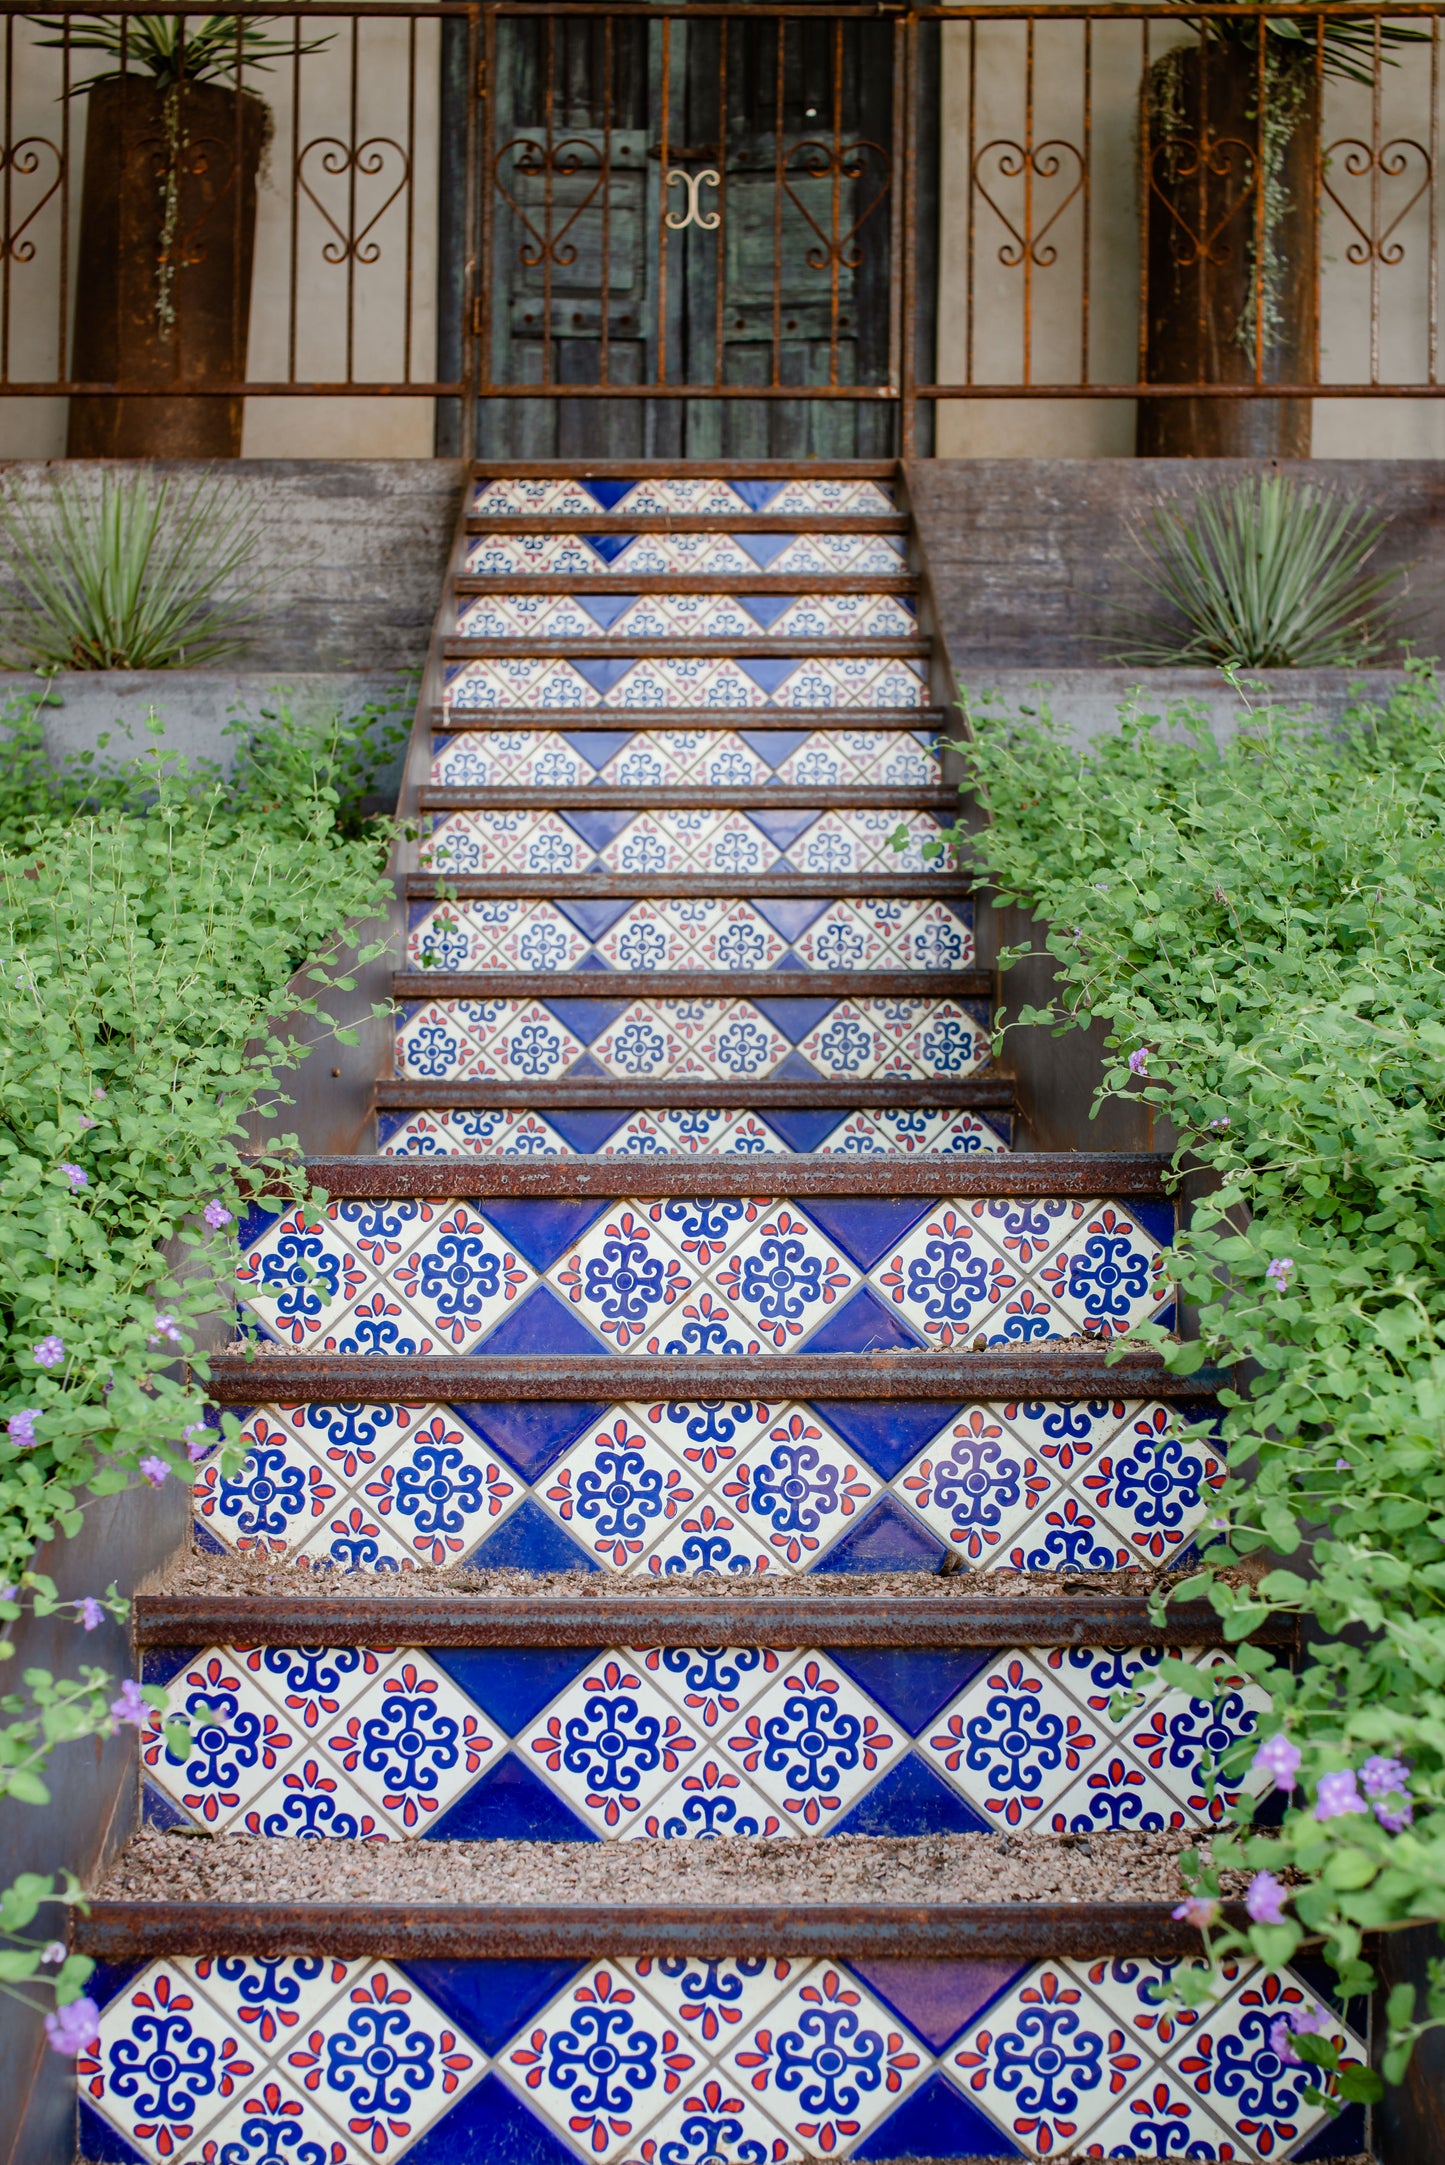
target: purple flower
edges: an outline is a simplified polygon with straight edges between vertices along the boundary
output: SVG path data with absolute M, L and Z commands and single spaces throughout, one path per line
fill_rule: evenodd
M 1314 1816 L 1317 1821 L 1326 1822 L 1335 1818 L 1366 1812 L 1367 1806 L 1358 1794 L 1354 1769 L 1346 1768 L 1326 1773 L 1320 1777 L 1317 1786 Z
M 65 1345 L 63 1339 L 57 1335 L 51 1334 L 42 1339 L 33 1349 L 33 1356 L 38 1365 L 48 1369 L 58 1366 L 65 1358 Z
M 64 1943 L 52 1940 L 42 1951 L 40 1957 L 42 1964 L 58 1965 L 63 1963 L 67 1956 L 67 1949 Z
M 110 1705 L 110 1712 L 118 1723 L 127 1723 L 143 1729 L 149 1723 L 151 1711 L 142 1696 L 140 1685 L 133 1679 L 127 1678 L 122 1682 L 119 1695 Z
M 1230 1124 L 1229 1116 L 1224 1116 L 1212 1119 L 1208 1124 L 1211 1129 L 1217 1129 L 1228 1128 Z
M 221 1202 L 218 1198 L 213 1198 L 207 1205 L 204 1212 L 204 1218 L 207 1225 L 214 1230 L 219 1230 L 232 1221 L 232 1214 Z
M 98 1100 L 102 1100 L 107 1097 L 107 1093 L 103 1087 L 96 1086 L 94 1092 L 94 1097 Z
M 1282 1906 L 1285 1896 L 1285 1890 L 1279 1881 L 1269 1872 L 1263 1871 L 1255 1875 L 1246 1893 L 1245 1906 L 1250 1918 L 1257 1924 L 1278 1925 L 1285 1921 Z
M 169 1314 L 157 1313 L 155 1317 L 152 1331 L 148 1342 L 153 1346 L 163 1338 L 175 1343 L 179 1343 L 181 1335 L 174 1316 Z
M 7 1583 L 0 1586 L 0 1601 L 9 1603 L 15 1601 L 19 1590 L 16 1585 Z
M 155 1488 L 159 1489 L 168 1477 L 170 1469 L 166 1462 L 157 1455 L 152 1454 L 139 1460 L 138 1470 L 148 1483 Z
M 1392 1757 L 1373 1755 L 1361 1766 L 1359 1778 L 1374 1810 L 1377 1821 L 1388 1832 L 1397 1834 L 1413 1823 L 1413 1806 L 1408 1786 L 1410 1769 L 1406 1763 Z
M 186 1445 L 188 1459 L 193 1464 L 198 1464 L 206 1457 L 211 1446 L 207 1441 L 192 1438 Z
M 41 1409 L 21 1409 L 9 1418 L 7 1425 L 9 1439 L 18 1449 L 31 1449 L 36 1443 L 34 1423 Z
M 1342 1456 L 1336 1459 L 1335 1470 L 1338 1472 L 1348 1471 L 1350 1468 L 1350 1462 L 1347 1457 Z
M 84 1597 L 79 1604 L 79 1620 L 87 1633 L 99 1626 L 104 1618 L 104 1611 L 100 1602 L 93 1597 Z
M 72 1163 L 63 1162 L 58 1169 L 67 1177 L 73 1192 L 88 1186 L 88 1175 L 82 1167 Z
M 1146 1046 L 1141 1046 L 1131 1053 L 1127 1063 L 1131 1073 L 1137 1077 L 1147 1077 L 1149 1050 Z
M 91 2045 L 99 2035 L 99 2011 L 94 2001 L 86 1996 L 45 2014 L 44 2027 L 51 2050 L 72 2058 Z
M 88 1131 L 95 1128 L 99 1123 L 94 1117 L 88 1114 L 83 1114 L 78 1117 L 78 1125 L 82 1131 Z
M 1217 1921 L 1219 1914 L 1219 1904 L 1212 1899 L 1196 1895 L 1187 1898 L 1172 1911 L 1174 1920 L 1187 1922 L 1202 1932 L 1207 1930 Z
M 1301 1753 L 1284 1732 L 1278 1732 L 1261 1744 L 1254 1757 L 1251 1772 L 1269 1774 L 1276 1788 L 1288 1791 L 1295 1787 L 1301 1762 Z
M 1289 1257 L 1275 1257 L 1267 1264 L 1265 1276 L 1270 1280 L 1281 1295 L 1287 1291 L 1295 1268 L 1294 1259 Z
M 1269 2040 L 1271 2049 L 1281 2060 L 1294 2065 L 1301 2064 L 1300 2057 L 1293 2049 L 1292 2037 L 1307 2034 L 1317 2034 L 1327 2029 L 1327 2017 L 1317 2006 L 1290 2011 L 1276 2020 L 1270 2025 Z

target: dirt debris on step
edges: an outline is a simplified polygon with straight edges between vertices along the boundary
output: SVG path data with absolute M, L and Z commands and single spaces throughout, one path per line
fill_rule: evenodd
M 948 1575 L 919 1571 L 722 1576 L 714 1573 L 637 1577 L 579 1569 L 552 1572 L 415 1565 L 396 1571 L 355 1571 L 257 1553 L 215 1555 L 194 1550 L 174 1558 L 142 1584 L 141 1593 L 187 1598 L 376 1598 L 465 1595 L 471 1597 L 561 1596 L 589 1602 L 638 1597 L 707 1599 L 820 1597 L 927 1598 L 950 1602 L 980 1597 L 1022 1598 L 1046 1595 L 1077 1601 L 1104 1594 L 1142 1599 L 1196 1576 L 1194 1571 L 1139 1569 L 1087 1572 L 958 1571 Z M 1241 1575 L 1220 1571 L 1219 1578 L 1231 1583 Z
M 1024 1903 L 1178 1901 L 1185 1891 L 1178 1858 L 1195 1843 L 1185 1830 L 1079 1836 L 971 1834 L 906 1837 L 835 1836 L 798 1840 L 734 1837 L 706 1843 L 645 1838 L 618 1843 L 502 1841 L 306 1841 L 145 1830 L 135 1835 L 96 1889 L 97 1898 L 197 1902 L 466 1904 L 661 1905 L 764 1903 Z M 1244 1875 L 1232 1875 L 1226 1893 L 1239 1892 Z

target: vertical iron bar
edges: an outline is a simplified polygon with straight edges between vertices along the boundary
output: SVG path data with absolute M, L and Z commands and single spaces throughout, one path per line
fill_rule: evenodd
M 1025 387 L 1032 382 L 1032 336 L 1033 201 L 1035 25 L 1031 16 L 1026 23 L 1025 75 L 1025 134 L 1023 164 L 1024 199 L 1023 222 L 1023 319 L 1022 331 L 1023 359 L 1022 379 Z
M 842 228 L 842 93 L 843 23 L 835 18 L 832 58 L 832 130 L 830 212 L 830 274 L 829 385 L 836 388 L 838 381 L 838 361 Z
M 233 131 L 232 276 L 231 316 L 233 353 L 244 352 L 249 363 L 249 291 L 242 288 L 242 231 L 244 204 L 243 173 L 244 141 L 244 19 L 238 15 L 235 22 L 235 89 Z
M 714 384 L 720 387 L 724 379 L 723 359 L 726 323 L 726 257 L 727 213 L 729 20 L 725 17 L 719 20 L 719 60 L 717 189 L 716 205 L 719 222 L 715 230 L 715 345 Z
M 1268 246 L 1268 89 L 1267 18 L 1256 15 L 1256 50 L 1257 158 L 1255 228 L 1256 233 L 1254 274 L 1255 296 L 1254 344 L 1255 348 L 1255 383 L 1262 386 L 1264 380 L 1266 293 L 1266 262 Z
M 668 365 L 666 299 L 668 260 L 668 229 L 666 224 L 669 196 L 668 175 L 670 110 L 671 18 L 664 15 L 661 27 L 661 47 L 660 185 L 658 240 L 658 353 L 654 380 L 660 384 L 666 382 Z
M 1139 286 L 1137 352 L 1137 381 L 1142 385 L 1146 379 L 1149 314 L 1149 235 L 1152 212 L 1152 150 L 1150 138 L 1150 21 L 1146 18 L 1141 21 L 1140 173 L 1138 189 L 1139 245 Z
M 1092 209 L 1091 157 L 1092 152 L 1092 18 L 1085 18 L 1083 27 L 1082 202 L 1080 367 L 1080 382 L 1086 386 L 1090 380 L 1091 225 Z
M 903 458 L 913 458 L 916 450 L 916 286 L 917 170 L 919 89 L 919 28 L 916 18 L 910 17 L 907 32 L 909 43 L 905 160 L 909 207 L 905 219 L 902 292 L 903 330 L 903 372 L 900 447 Z
M 289 209 L 289 239 L 287 381 L 297 381 L 299 242 L 300 169 L 303 149 L 301 131 L 302 97 L 301 70 L 302 51 L 300 17 L 293 18 L 292 67 L 292 179 Z
M 1325 45 L 1325 21 L 1317 16 L 1315 46 L 1315 126 L 1311 213 L 1314 275 L 1311 299 L 1310 377 L 1313 382 L 1320 381 L 1321 357 L 1322 170 L 1324 151 L 1322 137 Z
M 3 235 L 5 240 L 4 253 L 3 287 L 0 291 L 0 382 L 10 379 L 11 257 L 10 239 L 13 229 L 13 196 L 12 183 L 14 128 L 13 123 L 14 16 L 7 14 L 5 44 Z
M 775 73 L 775 183 L 773 229 L 773 325 L 771 386 L 781 385 L 782 296 L 782 237 L 785 163 L 784 138 L 785 57 L 787 18 L 779 15 L 775 18 L 776 40 Z
M 967 134 L 967 252 L 965 288 L 966 316 L 965 383 L 972 386 L 975 366 L 975 318 L 977 298 L 976 263 L 977 220 L 976 185 L 977 80 L 978 62 L 978 22 L 969 20 L 969 78 Z
M 609 14 L 603 17 L 603 89 L 601 251 L 600 345 L 599 382 L 610 383 L 611 203 L 613 166 L 612 149 L 614 94 L 614 17 Z
M 906 74 L 906 34 L 902 18 L 896 18 L 892 30 L 892 109 L 890 151 L 889 314 L 887 382 L 896 397 L 901 388 L 901 262 L 905 192 L 901 167 L 905 120 Z
M 494 315 L 496 158 L 495 119 L 498 20 L 494 8 L 488 5 L 481 20 L 481 73 L 476 85 L 481 93 L 481 168 L 478 184 L 480 196 L 480 260 L 470 315 L 475 335 L 475 383 L 477 399 L 492 385 Z M 475 398 L 467 397 L 467 411 L 475 416 Z
M 487 343 L 488 329 L 479 337 L 477 261 L 478 188 L 486 186 L 479 174 L 479 98 L 473 93 L 482 89 L 489 112 L 491 78 L 481 49 L 479 8 L 470 6 L 467 19 L 467 83 L 465 144 L 463 293 L 461 359 L 460 454 L 469 463 L 475 452 L 477 414 L 476 383 L 478 350 Z
M 66 16 L 62 33 L 61 199 L 60 222 L 60 272 L 58 376 L 62 379 L 70 375 L 68 286 L 69 258 L 71 141 L 70 122 L 71 62 L 70 19 Z
M 410 381 L 412 374 L 412 331 L 415 219 L 415 183 L 417 22 L 414 15 L 407 22 L 407 111 L 406 134 L 406 218 L 403 325 L 403 381 Z
M 544 44 L 544 207 L 542 335 L 542 383 L 549 387 L 553 379 L 552 330 L 552 294 L 554 191 L 554 95 L 557 17 L 548 14 Z
M 1380 19 L 1375 17 L 1373 32 L 1370 232 L 1371 236 L 1369 294 L 1370 346 L 1370 381 L 1372 385 L 1379 381 L 1379 300 L 1381 189 L 1382 121 L 1382 40 Z
M 1200 23 L 1199 32 L 1200 66 L 1200 105 L 1196 219 L 1196 232 L 1203 237 L 1209 230 L 1207 215 L 1207 186 L 1209 163 L 1209 86 L 1207 24 Z M 1207 298 L 1207 253 L 1202 247 L 1196 250 L 1196 364 L 1207 349 L 1206 332 Z M 1256 187 L 1260 179 L 1256 171 Z
M 1433 386 L 1437 381 L 1438 355 L 1438 288 L 1439 284 L 1438 211 L 1439 179 L 1439 15 L 1431 22 L 1430 124 L 1429 128 L 1427 373 L 1427 381 Z
M 355 334 L 355 271 L 356 265 L 359 66 L 359 18 L 353 16 L 351 22 L 349 102 L 347 271 L 346 292 L 346 380 L 349 384 L 354 378 Z

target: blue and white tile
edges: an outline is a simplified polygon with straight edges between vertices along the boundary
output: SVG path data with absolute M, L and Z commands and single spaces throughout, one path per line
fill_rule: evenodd
M 942 860 L 924 862 L 920 841 L 939 825 L 931 816 L 884 809 L 790 815 L 783 831 L 794 834 L 784 850 L 757 819 L 740 811 L 660 810 L 625 816 L 599 848 L 580 831 L 592 814 L 471 810 L 440 814 L 420 851 L 421 868 L 451 876 L 490 873 L 561 876 L 594 871 L 654 875 L 680 871 L 734 875 L 765 872 L 937 873 L 941 878 L 948 868 Z M 907 850 L 895 851 L 889 838 L 906 826 L 911 838 Z
M 1249 2155 L 1267 2157 L 1287 2154 L 1326 2122 L 1325 2107 L 1307 2102 L 1304 2092 L 1316 2084 L 1319 2072 L 1309 2064 L 1284 2062 L 1272 2047 L 1271 2034 L 1274 2022 L 1321 2008 L 1319 1998 L 1289 1973 L 1282 1975 L 1245 1971 L 1222 2006 L 1205 2011 L 1196 2027 L 1167 2056 L 1171 2072 L 1185 2087 L 1197 2114 L 1202 2106 Z M 1322 2035 L 1337 2048 L 1342 2066 L 1357 2068 L 1370 2063 L 1364 2042 L 1337 2021 L 1326 2025 Z
M 1260 1794 L 1266 1778 L 1248 1771 L 1212 1786 L 1208 1778 L 1220 1755 L 1241 1737 L 1252 1734 L 1269 1705 L 1267 1696 L 1237 1672 L 1227 1652 L 1217 1649 L 1202 1654 L 1196 1665 L 1213 1686 L 1213 1698 L 1195 1697 L 1173 1686 L 1144 1708 L 1124 1732 L 1132 1756 L 1168 1790 L 1190 1822 L 1223 1820 L 1244 1793 Z
M 800 1832 L 824 1831 L 910 1747 L 902 1727 L 876 1707 L 854 1681 L 823 1653 L 802 1652 L 792 1655 L 785 1674 L 774 1680 L 728 1733 L 725 1744 L 730 1757 Z
M 273 1338 L 285 1340 L 298 1349 L 307 1348 L 343 1323 L 372 1279 L 372 1269 L 342 1236 L 332 1208 L 318 1213 L 299 1207 L 271 1220 L 242 1257 L 236 1273 L 247 1307 Z
M 999 1417 L 998 1407 L 973 1407 L 915 1458 L 899 1478 L 898 1490 L 911 1509 L 972 1568 L 1001 1567 L 1015 1538 L 1043 1504 L 1063 1489 L 1056 1476 L 1027 1450 Z
M 744 659 L 660 656 L 635 660 L 514 658 L 475 659 L 448 665 L 443 698 L 453 712 L 466 713 L 515 709 L 624 710 L 640 708 L 797 709 L 881 708 L 907 710 L 929 705 L 928 682 L 921 667 L 906 658 L 830 656 Z
M 879 639 L 916 637 L 916 613 L 906 601 L 892 595 L 849 592 L 832 596 L 806 596 L 648 592 L 645 596 L 562 594 L 519 591 L 512 594 L 491 594 L 466 602 L 457 615 L 457 636 L 477 639 L 540 638 L 571 641 L 699 638 L 753 640 L 770 636 L 800 639 L 851 636 Z
M 438 818 L 419 850 L 420 868 L 452 876 L 502 872 L 565 876 L 593 868 L 597 853 L 559 814 L 552 812 L 476 811 L 449 813 Z
M 583 1321 L 618 1351 L 637 1349 L 671 1308 L 694 1289 L 695 1278 L 654 1223 L 649 1222 L 645 1206 L 619 1205 L 590 1227 L 584 1237 L 551 1267 L 546 1277 L 562 1299 L 570 1303 Z
M 649 1956 L 619 1963 L 620 1970 L 640 1986 L 680 2032 L 690 2038 L 711 2059 L 740 2040 L 759 2021 L 791 1981 L 800 1980 L 810 1967 L 807 1962 L 778 1957 L 730 1957 L 711 1959 L 686 1956 Z
M 789 1653 L 761 1647 L 657 1647 L 635 1646 L 625 1650 L 625 1658 L 640 1673 L 652 1679 L 689 1725 L 697 1729 L 705 1745 L 721 1749 L 720 1740 L 752 1699 L 795 1658 Z
M 516 1740 L 517 1752 L 599 1836 L 615 1836 L 659 1796 L 682 1766 L 697 1758 L 702 1740 L 695 1725 L 685 1722 L 672 1700 L 622 1652 L 605 1656 L 595 1668 L 566 1688 Z
M 618 1965 L 597 1964 L 582 1972 L 498 2056 L 497 2062 L 533 2112 L 544 2118 L 575 2155 L 600 2161 L 637 2156 L 643 2132 L 699 2071 L 703 2056 Z
M 675 515 L 706 516 L 766 513 L 771 517 L 823 514 L 833 518 L 850 512 L 874 516 L 895 511 L 893 498 L 880 483 L 866 480 L 835 479 L 728 481 L 708 477 L 675 476 L 614 480 L 528 478 L 484 479 L 475 485 L 469 511 L 476 517 L 549 516 L 665 517 Z
M 858 1979 L 840 1965 L 820 1962 L 787 1988 L 728 2056 L 727 2064 L 735 2079 L 754 2095 L 804 2155 L 841 2155 L 853 2150 L 917 2086 L 932 2063 L 932 2055 Z
M 726 1755 L 706 1750 L 701 1758 L 680 1774 L 652 1803 L 638 1822 L 622 1829 L 623 1839 L 712 1840 L 735 1836 L 746 1838 L 788 1839 L 798 1832 Z
M 1035 1654 L 1021 1648 L 992 1662 L 930 1725 L 918 1745 L 937 1772 L 1002 1830 L 1047 1824 L 1042 1815 L 1070 1786 L 1074 1777 L 1098 1755 L 1103 1736 Z
M 264 1838 L 384 1841 L 394 1838 L 394 1830 L 386 1815 L 326 1757 L 316 1754 L 303 1754 L 259 1793 L 232 1824 L 234 1833 Z
M 788 1203 L 772 1203 L 740 1240 L 730 1238 L 725 1255 L 714 1260 L 709 1272 L 712 1285 L 758 1336 L 776 1351 L 790 1350 L 806 1341 L 827 1318 L 827 1313 L 859 1283 L 859 1274 L 810 1220 Z
M 564 1527 L 609 1570 L 620 1574 L 635 1570 L 663 1533 L 699 1501 L 704 1483 L 678 1461 L 652 1429 L 635 1419 L 635 1409 L 614 1410 L 559 1459 L 538 1489 L 540 1499 Z
M 796 574 L 810 577 L 832 574 L 897 576 L 907 570 L 902 536 L 838 532 L 810 534 L 806 532 L 561 535 L 521 532 L 475 537 L 468 545 L 465 570 L 471 576 L 504 577 L 514 574 L 561 576 L 703 574 L 746 577 L 761 570 L 772 575 Z
M 193 1491 L 195 1520 L 224 1548 L 282 1554 L 298 1549 L 312 1529 L 335 1508 L 344 1490 L 333 1469 L 303 1439 L 279 1424 L 273 1408 L 262 1408 L 243 1423 L 239 1443 L 247 1454 L 234 1480 L 225 1477 L 219 1457 L 214 1455 L 200 1470 Z
M 500 1108 L 443 1108 L 437 1107 L 398 1118 L 384 1114 L 378 1116 L 378 1150 L 382 1156 L 473 1156 L 559 1157 L 575 1155 L 572 1147 L 540 1114 Z
M 133 2155 L 159 2164 L 198 2155 L 200 2139 L 250 2084 L 261 2062 L 256 2046 L 204 1996 L 180 1962 L 152 1962 L 101 2010 L 99 2037 L 76 2058 L 80 2097 L 125 2140 Z
M 1148 2074 L 1149 2064 L 1140 2041 L 1111 2023 L 1109 2010 L 1095 1999 L 1069 1964 L 1040 1965 L 987 2009 L 948 2056 L 953 2079 L 1029 2156 L 1073 2151 Z M 1175 2143 L 1174 2154 L 1184 2154 L 1184 2145 Z
M 400 1656 L 384 1674 L 372 1679 L 335 1719 L 324 1739 L 325 1751 L 399 1835 L 421 1833 L 503 1749 L 503 1740 L 474 1703 L 423 1652 L 413 1649 Z
M 141 1759 L 150 1783 L 197 1824 L 210 1831 L 220 1831 L 236 1820 L 270 1784 L 272 1775 L 304 1747 L 304 1733 L 300 1724 L 284 1719 L 232 1650 L 216 1649 L 202 1655 L 168 1683 L 164 1711 L 154 1713 L 141 1736 Z M 173 1757 L 164 1733 L 165 1722 L 183 1714 L 190 1723 L 189 1741 L 184 1754 Z

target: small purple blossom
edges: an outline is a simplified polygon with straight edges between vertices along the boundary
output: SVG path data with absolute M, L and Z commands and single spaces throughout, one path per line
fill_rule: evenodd
M 90 1131 L 99 1125 L 98 1120 L 89 1114 L 83 1114 L 78 1117 L 78 1125 L 82 1131 Z
M 51 1334 L 43 1338 L 33 1349 L 33 1356 L 37 1364 L 48 1369 L 55 1368 L 64 1360 L 66 1351 L 63 1339 L 57 1335 Z
M 1350 1462 L 1347 1457 L 1342 1456 L 1336 1459 L 1335 1468 L 1336 1472 L 1342 1472 L 1350 1470 Z
M 1208 1124 L 1211 1129 L 1220 1129 L 1227 1128 L 1231 1125 L 1229 1116 L 1222 1116 L 1211 1120 Z
M 210 1448 L 209 1444 L 202 1440 L 191 1439 L 186 1446 L 188 1459 L 193 1464 L 198 1464 L 206 1457 Z
M 92 1631 L 100 1625 L 104 1618 L 104 1611 L 100 1602 L 93 1597 L 86 1596 L 79 1603 L 79 1620 L 86 1632 Z
M 232 1221 L 232 1214 L 218 1198 L 213 1198 L 207 1205 L 203 1214 L 206 1224 L 213 1230 L 219 1230 Z
M 1281 1883 L 1270 1872 L 1262 1871 L 1254 1876 L 1246 1893 L 1245 1908 L 1254 1923 L 1269 1925 L 1279 1925 L 1285 1921 L 1282 1904 L 1285 1898 L 1285 1891 Z
M 1148 1077 L 1148 1069 L 1149 1047 L 1141 1046 L 1131 1053 L 1127 1063 L 1131 1073 L 1137 1077 Z
M 59 1965 L 63 1963 L 67 1956 L 67 1949 L 64 1943 L 57 1941 L 52 1941 L 45 1946 L 40 1955 L 41 1964 Z
M 1173 1910 L 1172 1915 L 1175 1920 L 1186 1922 L 1202 1932 L 1210 1929 L 1219 1917 L 1219 1904 L 1212 1899 L 1198 1895 L 1189 1897 Z
M 1399 1833 L 1413 1823 L 1413 1805 L 1408 1787 L 1410 1770 L 1407 1764 L 1396 1758 L 1374 1754 L 1361 1766 L 1359 1778 L 1366 1795 L 1370 1799 L 1378 1823 L 1389 1833 Z
M 0 1586 L 0 1602 L 10 1603 L 17 1599 L 19 1590 L 15 1584 L 6 1583 Z
M 1275 1257 L 1267 1265 L 1265 1274 L 1281 1295 L 1287 1291 L 1295 1269 L 1295 1263 L 1293 1257 Z
M 119 1695 L 110 1705 L 110 1712 L 116 1721 L 142 1728 L 149 1723 L 151 1711 L 143 1697 L 141 1687 L 135 1679 L 128 1678 L 122 1681 Z
M 78 1165 L 63 1161 L 58 1169 L 68 1178 L 72 1191 L 77 1191 L 87 1186 L 89 1177 L 85 1170 Z
M 164 1339 L 179 1344 L 181 1335 L 174 1316 L 169 1314 L 157 1313 L 154 1319 L 154 1325 L 148 1342 L 153 1346 Z
M 1294 2051 L 1292 2040 L 1296 2035 L 1317 2034 L 1328 2028 L 1328 2018 L 1317 2006 L 1291 2011 L 1275 2020 L 1270 2026 L 1269 2039 L 1271 2049 L 1282 2061 L 1299 2066 L 1301 2057 Z
M 103 1100 L 107 1097 L 107 1093 L 103 1087 L 96 1086 L 94 1092 L 94 1097 L 98 1100 Z
M 1256 1753 L 1252 1765 L 1252 1772 L 1270 1775 L 1276 1788 L 1290 1791 L 1296 1786 L 1302 1756 L 1299 1750 L 1284 1732 L 1278 1732 L 1261 1744 Z
M 40 1409 L 20 1409 L 8 1419 L 7 1430 L 10 1441 L 19 1449 L 31 1449 L 37 1442 L 34 1425 Z
M 159 1489 L 168 1477 L 170 1470 L 166 1462 L 157 1455 L 151 1454 L 139 1461 L 138 1471 L 152 1487 Z
M 45 2014 L 44 2027 L 51 2050 L 72 2058 L 96 2041 L 99 2029 L 99 2010 L 94 2001 L 85 1996 Z
M 1346 1768 L 1322 1774 L 1318 1782 L 1313 1816 L 1317 1821 L 1326 1822 L 1338 1817 L 1363 1813 L 1368 1809 L 1356 1786 L 1356 1776 L 1353 1769 Z

